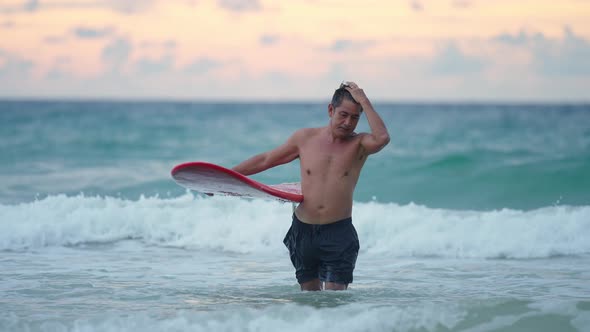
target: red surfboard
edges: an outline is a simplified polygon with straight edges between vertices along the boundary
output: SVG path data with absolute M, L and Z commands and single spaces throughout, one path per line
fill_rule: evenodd
M 215 164 L 204 162 L 188 162 L 176 166 L 172 169 L 171 174 L 174 180 L 180 185 L 186 188 L 199 192 L 207 194 L 215 194 L 257 198 L 271 199 L 283 201 L 300 202 L 303 200 L 300 183 L 287 183 L 272 185 L 267 185 L 251 179 L 239 173 L 232 170 Z

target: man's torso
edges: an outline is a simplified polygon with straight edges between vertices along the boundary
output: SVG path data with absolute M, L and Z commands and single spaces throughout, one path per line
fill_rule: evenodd
M 367 157 L 360 143 L 360 135 L 353 136 L 343 141 L 332 142 L 325 133 L 325 128 L 312 128 L 306 130 L 304 137 L 299 144 L 299 155 L 301 171 L 301 178 L 304 200 L 298 207 L 295 213 L 304 223 L 323 224 L 330 223 L 350 217 L 352 212 L 353 193 L 360 174 L 361 169 Z

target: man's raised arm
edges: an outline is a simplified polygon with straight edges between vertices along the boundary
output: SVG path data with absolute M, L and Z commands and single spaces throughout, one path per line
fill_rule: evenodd
M 368 154 L 376 153 L 389 143 L 390 139 L 388 131 L 383 121 L 379 115 L 374 109 L 370 101 L 362 89 L 358 87 L 358 85 L 353 82 L 347 82 L 346 90 L 350 92 L 352 96 L 361 106 L 367 117 L 367 120 L 371 130 L 371 133 L 362 137 L 361 142 L 362 146 L 364 147 Z

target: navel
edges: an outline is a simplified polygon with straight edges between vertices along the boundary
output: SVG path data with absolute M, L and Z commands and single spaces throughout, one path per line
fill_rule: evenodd
M 350 174 L 348 173 L 350 172 L 346 171 L 343 176 L 344 177 L 348 176 Z
M 311 173 L 310 169 L 307 169 L 306 171 L 307 175 L 311 175 Z

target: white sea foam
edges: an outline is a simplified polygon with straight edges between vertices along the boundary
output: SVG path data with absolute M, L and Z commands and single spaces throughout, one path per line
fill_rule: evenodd
M 413 331 L 417 330 L 434 331 L 442 328 L 451 329 L 466 315 L 462 309 L 452 307 L 442 308 L 434 304 L 420 307 L 380 307 L 355 304 L 319 310 L 313 307 L 287 304 L 259 309 L 246 308 L 213 312 L 181 311 L 159 318 L 143 313 L 122 316 L 114 314 L 94 319 L 80 319 L 73 322 L 48 321 L 39 326 L 39 331 L 203 331 Z M 14 316 L 4 320 L 6 327 L 16 330 L 38 330 Z
M 49 246 L 67 246 L 92 243 L 105 243 L 128 239 L 137 239 L 147 244 L 186 248 L 191 250 L 210 249 L 241 253 L 252 252 L 283 252 L 282 238 L 290 225 L 291 205 L 268 201 L 248 200 L 226 197 L 205 198 L 187 194 L 176 198 L 164 199 L 156 197 L 144 198 L 134 201 L 111 197 L 53 196 L 34 202 L 15 205 L 0 205 L 0 250 L 21 250 L 38 249 Z M 590 207 L 553 206 L 531 211 L 504 210 L 490 211 L 460 211 L 436 209 L 411 204 L 402 206 L 390 203 L 355 203 L 353 218 L 364 254 L 386 254 L 399 257 L 430 256 L 465 258 L 539 258 L 563 255 L 590 254 Z
M 494 211 L 462 211 L 435 209 L 414 205 L 379 204 L 371 202 L 357 205 L 355 211 L 355 221 L 359 235 L 364 241 L 364 245 L 368 252 L 405 256 L 433 256 L 478 258 L 476 257 L 493 258 L 501 257 L 510 258 L 538 258 L 562 255 L 575 255 L 590 253 L 590 242 L 586 240 L 590 237 L 590 207 L 551 206 L 531 211 L 522 211 L 505 209 Z

